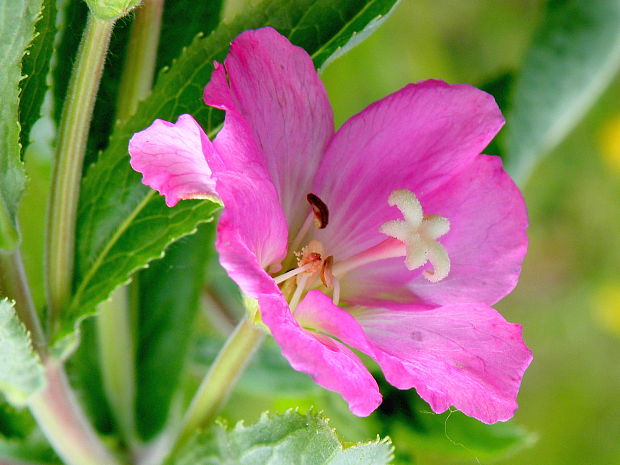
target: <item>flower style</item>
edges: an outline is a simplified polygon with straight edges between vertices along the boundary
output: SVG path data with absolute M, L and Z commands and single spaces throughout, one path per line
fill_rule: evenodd
M 224 126 L 212 142 L 190 115 L 182 115 L 175 124 L 159 120 L 132 138 L 129 148 L 132 166 L 143 175 L 143 182 L 164 194 L 169 207 L 184 199 L 217 195 L 225 206 L 218 225 L 217 247 L 222 264 L 246 295 L 258 301 L 261 317 L 294 369 L 307 373 L 319 384 L 342 395 L 355 415 L 369 415 L 382 402 L 377 383 L 351 348 L 364 353 L 379 364 L 389 382 L 400 389 L 415 388 L 437 413 L 452 406 L 486 423 L 510 419 L 516 408 L 516 394 L 532 355 L 522 339 L 520 326 L 505 321 L 491 306 L 515 287 L 527 245 L 527 218 L 523 199 L 496 157 L 479 155 L 504 123 L 493 97 L 472 87 L 431 80 L 409 85 L 364 109 L 334 133 L 331 107 L 309 55 L 270 28 L 244 32 L 233 43 L 224 64 L 217 64 L 203 95 L 206 104 L 226 111 Z

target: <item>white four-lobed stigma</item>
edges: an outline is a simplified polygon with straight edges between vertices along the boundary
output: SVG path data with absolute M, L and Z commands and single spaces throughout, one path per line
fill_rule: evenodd
M 405 264 L 409 270 L 414 270 L 430 262 L 433 268 L 432 270 L 426 270 L 422 273 L 430 282 L 437 282 L 447 277 L 450 270 L 450 261 L 446 249 L 436 240 L 448 232 L 450 228 L 449 219 L 436 215 L 430 215 L 424 216 L 422 207 L 418 199 L 411 191 L 405 189 L 393 191 L 388 198 L 388 205 L 397 207 L 403 215 L 404 220 L 391 220 L 381 226 L 380 231 L 404 243 L 406 247 Z

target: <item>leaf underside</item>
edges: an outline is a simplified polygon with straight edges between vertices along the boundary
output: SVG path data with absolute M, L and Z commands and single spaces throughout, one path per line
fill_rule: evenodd
M 0 390 L 11 404 L 18 406 L 24 405 L 30 397 L 44 386 L 44 377 L 43 368 L 38 358 L 34 353 L 31 347 L 29 335 L 20 321 L 12 304 L 4 298 L 0 303 L 0 361 Z

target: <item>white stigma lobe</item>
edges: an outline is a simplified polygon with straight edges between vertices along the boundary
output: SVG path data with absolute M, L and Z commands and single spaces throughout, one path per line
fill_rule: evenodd
M 414 270 L 430 262 L 434 270 L 426 270 L 422 273 L 430 282 L 438 282 L 448 276 L 450 269 L 450 262 L 447 251 L 437 240 L 448 232 L 450 228 L 449 219 L 436 215 L 430 215 L 424 216 L 422 207 L 418 199 L 411 191 L 405 189 L 393 191 L 388 198 L 388 205 L 397 207 L 403 215 L 404 220 L 391 220 L 381 226 L 379 231 L 404 243 L 406 247 L 405 264 L 409 270 Z

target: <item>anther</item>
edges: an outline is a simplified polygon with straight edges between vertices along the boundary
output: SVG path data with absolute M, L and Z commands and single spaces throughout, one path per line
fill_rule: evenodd
M 329 211 L 327 205 L 316 195 L 310 192 L 307 196 L 307 200 L 311 207 L 314 215 L 315 221 L 315 226 L 319 229 L 324 229 L 328 225 L 329 217 Z

